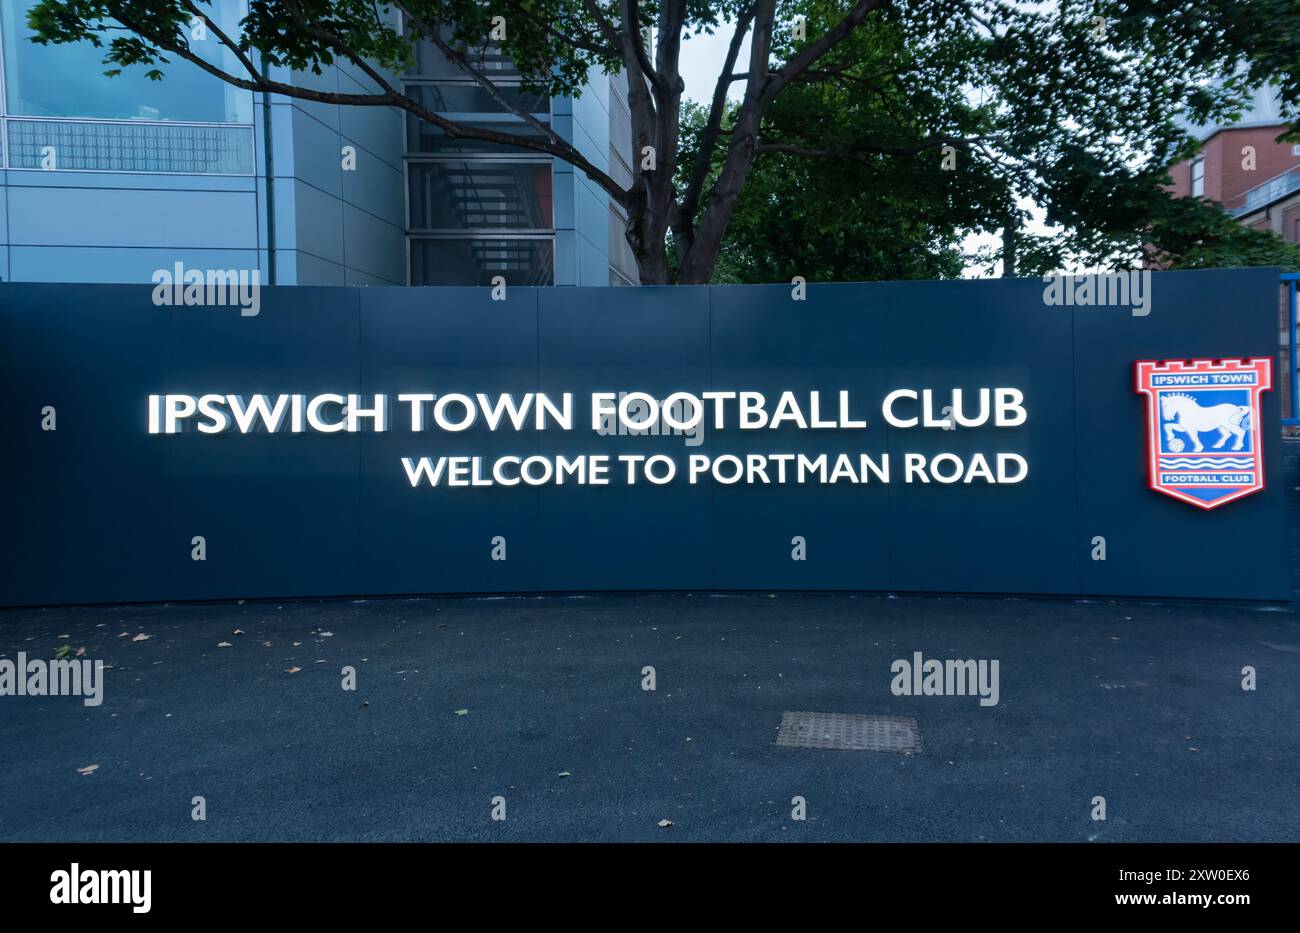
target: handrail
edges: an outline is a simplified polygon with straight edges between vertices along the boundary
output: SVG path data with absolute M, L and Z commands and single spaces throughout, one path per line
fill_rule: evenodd
M 1300 189 L 1300 167 L 1294 167 L 1244 192 L 1242 196 L 1244 200 L 1243 205 L 1231 211 L 1234 217 L 1256 210 L 1280 198 Z M 1252 197 L 1259 193 L 1259 197 Z

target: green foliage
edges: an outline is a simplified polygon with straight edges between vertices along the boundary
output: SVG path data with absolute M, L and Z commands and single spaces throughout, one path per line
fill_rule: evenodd
M 1157 268 L 1172 269 L 1203 269 L 1260 266 L 1278 266 L 1290 271 L 1300 270 L 1300 246 L 1285 241 L 1273 232 L 1244 227 L 1215 204 L 1194 198 L 1166 198 L 1156 204 L 1146 238 L 1150 264 Z
M 941 50 L 909 41 L 907 24 L 889 20 L 854 33 L 804 80 L 789 87 L 771 106 L 763 123 L 760 152 L 739 197 L 720 255 L 714 281 L 759 282 L 788 281 L 797 274 L 810 281 L 940 278 L 959 276 L 965 263 L 961 248 L 962 230 L 1000 228 L 1011 196 L 1011 182 L 986 161 L 971 157 L 962 141 L 990 131 L 996 119 L 991 108 L 971 106 L 964 88 L 976 50 L 967 32 L 950 38 Z M 682 169 L 688 169 L 697 155 L 705 113 L 690 107 L 683 117 Z M 801 3 L 810 37 L 831 27 L 839 13 L 831 4 Z M 924 74 L 932 56 L 944 57 L 947 80 Z M 949 143 L 955 166 L 950 172 L 940 169 Z M 712 162 L 715 175 L 722 155 L 716 152 Z
M 1242 110 L 1255 81 L 1294 79 L 1281 64 L 1279 48 L 1296 48 L 1300 28 L 1275 41 L 1266 61 L 1241 33 L 1236 47 L 1224 43 L 1222 27 L 1208 40 L 1201 30 L 1229 18 L 1225 9 L 1206 15 L 1159 4 L 1093 4 L 1066 1 L 1056 17 L 1025 13 L 1003 16 L 991 31 L 957 23 L 962 4 L 924 2 L 891 7 L 883 23 L 856 32 L 776 101 L 763 123 L 763 140 L 793 143 L 817 157 L 760 152 L 742 192 L 719 258 L 717 278 L 738 281 L 786 281 L 796 273 L 810 280 L 937 277 L 961 272 L 960 231 L 991 233 L 1024 220 L 1014 205 L 1029 198 L 1044 208 L 1053 233 L 1034 236 L 1022 230 L 1016 236 L 1016 273 L 1033 276 L 1075 265 L 1124 267 L 1152 261 L 1171 268 L 1295 264 L 1295 249 L 1270 233 L 1242 229 L 1214 203 L 1168 197 L 1167 166 L 1195 151 L 1183 121 L 1229 120 Z M 831 26 L 837 13 L 820 0 L 802 4 L 812 36 Z M 692 157 L 704 117 L 697 109 L 684 115 L 683 154 Z M 940 140 L 956 146 L 956 169 L 940 172 Z M 1258 7 L 1272 15 L 1284 4 L 1265 2 Z
M 803 157 L 781 153 L 762 154 L 756 161 L 739 198 L 719 256 L 714 282 L 781 282 L 800 274 L 810 281 L 838 281 L 943 278 L 959 276 L 964 265 L 958 228 L 978 216 L 977 203 L 999 199 L 997 185 L 981 188 L 986 179 L 977 177 L 969 167 L 939 174 L 933 170 L 940 153 L 928 152 L 925 161 L 909 155 L 833 156 Z M 702 111 L 693 107 L 684 118 L 684 132 L 690 133 L 686 153 L 703 121 Z M 814 116 L 813 102 L 793 94 L 805 118 Z M 836 112 L 828 109 L 823 116 L 832 121 Z

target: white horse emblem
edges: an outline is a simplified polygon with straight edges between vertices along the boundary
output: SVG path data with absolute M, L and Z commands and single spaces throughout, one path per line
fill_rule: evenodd
M 1190 395 L 1178 393 L 1161 394 L 1160 401 L 1162 425 L 1167 445 L 1175 452 L 1182 449 L 1182 442 L 1173 435 L 1180 432 L 1186 434 L 1196 453 L 1204 449 L 1198 435 L 1203 432 L 1217 430 L 1220 435 L 1212 447 L 1217 449 L 1222 447 L 1231 435 L 1234 439 L 1231 450 L 1242 450 L 1249 424 L 1250 406 L 1226 403 L 1204 407 Z

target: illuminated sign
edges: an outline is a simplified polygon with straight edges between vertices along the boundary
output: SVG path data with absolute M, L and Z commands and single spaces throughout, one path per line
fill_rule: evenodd
M 868 431 L 869 423 L 847 389 L 830 394 L 782 392 L 773 399 L 759 391 L 673 392 L 662 400 L 642 391 L 591 392 L 584 420 L 575 415 L 575 394 L 402 393 L 392 396 L 385 394 L 179 394 L 148 396 L 148 433 L 167 435 L 192 430 L 202 434 L 408 432 L 460 434 L 482 424 L 490 431 L 573 431 L 588 428 L 597 435 L 640 433 L 715 431 L 770 431 L 787 427 L 801 431 Z M 913 483 L 1014 484 L 1024 481 L 1030 468 L 1024 455 L 1007 451 L 984 453 L 853 452 L 799 453 L 778 450 L 767 453 L 692 453 L 683 464 L 664 454 L 503 455 L 491 460 L 475 455 L 401 457 L 400 462 L 410 486 L 608 485 L 614 482 L 664 485 L 683 475 L 689 485 L 708 480 L 724 485 Z M 946 431 L 984 427 L 1019 428 L 1028 420 L 1023 391 L 1009 386 L 966 391 L 956 387 L 940 398 L 932 389 L 898 388 L 886 394 L 879 407 L 881 419 L 892 430 L 932 429 Z
M 1151 489 L 1207 510 L 1264 489 L 1261 393 L 1271 388 L 1271 360 L 1263 357 L 1245 360 L 1140 361 L 1136 365 L 1136 390 L 1147 397 L 1148 466 Z

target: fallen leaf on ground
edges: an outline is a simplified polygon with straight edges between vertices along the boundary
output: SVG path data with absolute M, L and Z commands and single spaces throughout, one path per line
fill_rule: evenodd
M 86 649 L 83 645 L 76 650 L 75 655 L 78 657 L 82 657 L 85 655 Z
M 78 773 L 85 775 L 92 773 L 97 770 L 100 766 L 99 764 L 93 764 L 77 769 Z
M 290 674 L 296 673 L 301 671 L 301 667 L 295 666 L 286 670 L 286 673 L 292 673 Z
M 74 651 L 70 645 L 65 644 L 58 647 L 55 651 L 54 656 L 56 660 L 62 660 Z

